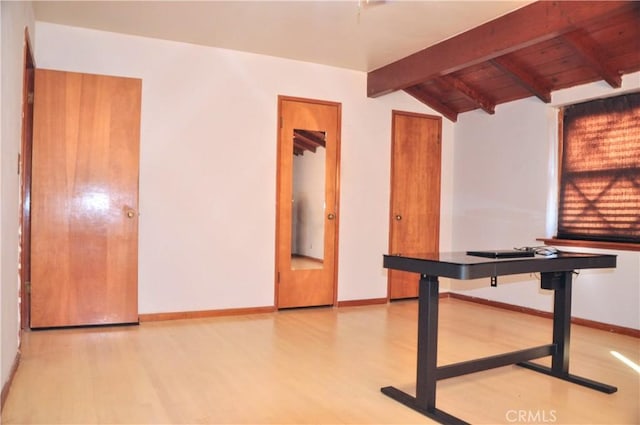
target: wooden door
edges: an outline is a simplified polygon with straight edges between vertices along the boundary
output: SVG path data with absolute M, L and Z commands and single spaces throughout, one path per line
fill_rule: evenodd
M 23 83 L 22 128 L 22 147 L 20 159 L 21 204 L 20 227 L 20 319 L 21 329 L 28 329 L 30 325 L 30 300 L 31 262 L 30 258 L 31 252 L 31 207 L 30 203 L 31 195 L 32 160 L 33 108 L 34 72 L 34 62 L 28 29 L 25 29 Z
M 440 181 L 441 159 L 441 117 L 393 111 L 392 118 L 392 153 L 391 176 L 390 232 L 389 253 L 394 254 L 403 254 L 439 251 Z M 391 270 L 388 273 L 389 299 L 413 298 L 418 296 L 418 274 Z
M 31 217 L 32 221 L 31 290 L 31 324 L 32 328 L 137 322 L 137 260 L 139 137 L 141 94 L 141 80 L 38 69 L 35 76 Z
M 338 170 L 340 135 L 341 104 L 336 103 L 279 96 L 278 176 L 276 256 L 276 305 L 281 308 L 328 305 L 334 305 L 336 296 L 338 224 Z

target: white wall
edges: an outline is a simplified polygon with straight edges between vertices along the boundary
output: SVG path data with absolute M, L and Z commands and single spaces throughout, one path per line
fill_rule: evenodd
M 386 270 L 382 268 L 382 254 L 387 252 L 391 118 L 391 109 L 433 114 L 427 107 L 401 92 L 372 100 L 366 97 L 366 73 L 240 52 L 56 25 L 38 22 L 36 59 L 39 67 L 83 72 L 137 77 L 143 79 L 141 138 L 139 277 L 139 313 L 270 306 L 274 300 L 274 264 L 277 95 L 284 95 L 342 102 L 338 300 L 385 298 L 386 294 Z M 441 248 L 450 250 L 450 196 L 453 125 L 445 119 L 443 123 L 443 167 Z
M 533 97 L 497 106 L 494 116 L 475 111 L 460 115 L 455 131 L 453 222 L 453 248 L 457 250 L 506 248 L 542 245 L 535 238 L 553 236 L 555 232 L 555 214 L 557 143 L 557 106 L 591 99 L 640 88 L 640 72 L 623 77 L 623 88 L 613 90 L 602 81 L 552 93 L 552 105 L 547 105 Z M 576 278 L 572 313 L 576 317 L 633 328 L 640 329 L 640 252 L 612 252 L 618 255 L 618 265 L 616 270 L 585 270 Z M 552 308 L 552 291 L 541 291 L 535 276 L 519 276 L 499 278 L 498 288 L 491 288 L 486 280 L 451 283 L 452 290 L 472 296 L 548 311 Z M 580 251 L 605 252 L 611 251 L 579 249 Z
M 0 295 L 1 345 L 1 382 L 3 386 L 7 382 L 19 346 L 19 319 L 18 296 L 19 281 L 18 270 L 19 224 L 19 177 L 17 173 L 17 159 L 21 144 L 21 123 L 25 27 L 29 26 L 31 38 L 33 37 L 34 23 L 32 7 L 30 3 L 1 1 L 0 5 L 1 23 L 1 108 L 0 185 Z

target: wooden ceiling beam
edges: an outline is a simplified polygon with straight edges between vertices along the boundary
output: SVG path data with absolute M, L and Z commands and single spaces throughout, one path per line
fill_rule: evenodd
M 325 133 L 321 131 L 316 131 L 306 130 L 294 129 L 294 135 L 305 139 L 309 142 L 322 147 L 325 147 L 326 144 L 325 139 Z
M 531 70 L 525 69 L 506 56 L 503 56 L 492 59 L 490 62 L 499 69 L 509 75 L 515 82 L 546 103 L 551 103 L 551 87 L 541 81 L 539 77 L 535 76 L 535 72 Z
M 294 144 L 294 149 L 297 148 L 305 150 L 308 150 L 314 153 L 315 153 L 318 146 L 317 144 L 311 142 L 306 139 L 298 137 L 295 137 L 293 142 Z
M 640 2 L 628 1 L 538 1 L 491 21 L 368 73 L 367 78 L 367 96 L 375 97 L 399 90 L 403 90 L 439 76 L 449 74 L 461 69 L 492 59 L 575 30 L 591 21 L 636 10 Z
M 404 89 L 404 91 L 418 100 L 423 103 L 440 113 L 451 121 L 456 122 L 457 120 L 458 112 L 452 109 L 448 106 L 439 101 L 436 97 L 430 94 L 416 86 Z
M 465 96 L 488 114 L 494 114 L 496 104 L 484 94 L 466 84 L 465 82 L 458 78 L 448 75 L 444 75 L 439 79 Z
M 587 64 L 593 69 L 612 87 L 617 88 L 621 87 L 622 81 L 621 74 L 616 70 L 608 66 L 607 55 L 597 43 L 583 30 L 579 29 L 565 34 L 561 37 L 587 62 Z
M 326 143 L 324 139 L 324 133 L 315 131 L 303 130 L 295 129 L 293 142 L 294 148 L 294 154 L 298 155 L 302 155 L 306 149 L 315 154 L 317 147 L 326 147 Z

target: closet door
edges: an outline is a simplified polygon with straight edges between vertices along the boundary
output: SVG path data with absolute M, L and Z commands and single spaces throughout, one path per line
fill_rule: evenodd
M 280 96 L 278 100 L 279 123 L 278 150 L 278 189 L 276 215 L 277 219 L 276 250 L 276 304 L 278 308 L 318 306 L 335 304 L 337 281 L 337 259 L 339 210 L 338 205 L 341 104 L 332 102 Z
M 390 226 L 389 253 L 394 254 L 403 254 L 433 252 L 439 252 L 441 151 L 441 117 L 393 111 L 392 120 L 392 144 Z M 418 296 L 418 274 L 389 269 L 388 276 L 388 291 L 390 299 L 414 298 Z
M 141 80 L 135 79 L 47 70 L 35 70 L 31 214 L 32 220 L 31 271 L 31 328 L 124 323 L 138 322 L 137 304 L 138 183 Z

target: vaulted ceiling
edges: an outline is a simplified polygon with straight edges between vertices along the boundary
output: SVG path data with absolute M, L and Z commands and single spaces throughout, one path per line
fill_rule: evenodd
M 613 88 L 621 87 L 621 75 L 640 70 L 640 1 L 565 1 L 559 2 L 543 1 L 534 3 L 368 73 L 368 97 L 376 97 L 395 91 L 402 90 L 441 113 L 452 121 L 457 121 L 458 114 L 477 109 L 493 115 L 496 105 L 519 99 L 535 96 L 545 103 L 550 103 L 552 91 L 601 80 Z

